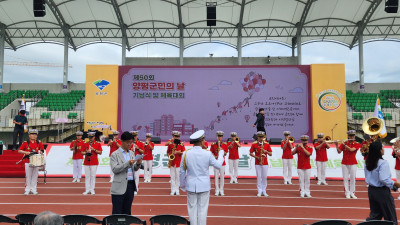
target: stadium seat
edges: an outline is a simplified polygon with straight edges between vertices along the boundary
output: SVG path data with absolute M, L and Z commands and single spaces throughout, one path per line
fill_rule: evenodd
M 374 220 L 373 220 L 369 221 L 367 221 L 356 224 L 357 225 L 393 225 L 395 224 L 391 221 Z
M 188 225 L 191 223 L 185 218 L 180 216 L 174 215 L 170 215 L 166 214 L 164 215 L 157 215 L 150 218 L 150 221 L 151 225 L 157 224 L 162 225 L 167 225 L 172 224 L 176 225 L 181 224 Z
M 18 220 L 13 219 L 9 217 L 2 215 L 0 215 L 0 223 L 18 223 Z
M 104 218 L 103 217 L 102 224 L 103 225 L 122 225 L 139 224 L 146 225 L 146 221 L 144 221 L 140 219 L 137 217 L 129 215 L 121 215 L 115 214 L 117 215 L 111 215 Z
M 101 221 L 96 218 L 91 216 L 75 214 L 76 215 L 69 215 L 63 216 L 64 222 L 64 224 L 74 225 L 78 225 L 95 224 L 101 224 Z
M 310 224 L 313 225 L 350 225 L 352 224 L 348 222 L 343 220 L 323 220 L 325 221 L 320 221 Z
M 22 225 L 33 225 L 34 220 L 37 215 L 35 214 L 19 214 L 14 217 L 17 219 L 19 224 Z

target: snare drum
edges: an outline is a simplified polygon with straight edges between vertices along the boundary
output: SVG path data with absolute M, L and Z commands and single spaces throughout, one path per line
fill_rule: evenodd
M 44 155 L 42 154 L 34 154 L 36 155 L 32 155 L 29 159 L 30 163 L 29 161 L 29 167 L 39 167 L 44 165 L 45 163 Z

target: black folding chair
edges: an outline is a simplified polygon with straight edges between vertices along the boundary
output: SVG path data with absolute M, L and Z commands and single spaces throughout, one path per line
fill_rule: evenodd
M 9 217 L 2 215 L 0 215 L 0 223 L 18 223 L 18 220 L 13 219 Z
M 371 221 L 367 221 L 356 224 L 358 225 L 393 225 L 395 224 L 391 221 L 375 220 L 369 220 Z
M 101 221 L 94 217 L 86 215 L 72 214 L 74 215 L 67 215 L 63 216 L 64 222 L 64 224 L 77 225 L 95 224 L 101 224 Z
M 320 221 L 310 224 L 313 225 L 350 225 L 352 224 L 348 222 L 343 220 L 323 220 L 325 221 Z
M 34 220 L 37 215 L 35 214 L 19 214 L 15 216 L 15 217 L 20 225 L 33 225 Z
M 104 218 L 103 217 L 102 224 L 103 225 L 124 225 L 137 224 L 146 225 L 146 221 L 144 221 L 137 217 L 129 215 L 125 215 L 115 214 L 116 215 L 111 215 Z
M 181 224 L 186 225 L 190 225 L 190 221 L 185 218 L 180 216 L 175 215 L 171 215 L 165 214 L 167 215 L 157 215 L 150 218 L 151 225 L 157 224 L 162 225 L 177 225 Z

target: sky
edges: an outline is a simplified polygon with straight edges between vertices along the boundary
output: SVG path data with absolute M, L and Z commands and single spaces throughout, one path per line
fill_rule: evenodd
M 390 83 L 399 82 L 400 74 L 400 42 L 386 41 L 378 41 L 364 44 L 364 63 L 365 83 Z M 358 47 L 354 47 L 351 51 L 349 48 L 339 44 L 328 42 L 317 42 L 303 45 L 302 50 L 302 59 L 304 65 L 320 63 L 345 63 L 346 83 L 350 83 L 359 80 L 358 51 Z M 73 67 L 69 69 L 69 76 L 68 80 L 75 83 L 84 83 L 86 75 L 86 65 L 91 64 L 121 64 L 121 47 L 113 44 L 104 44 L 102 43 L 89 45 L 78 49 L 77 51 L 69 50 L 69 64 Z M 63 67 L 32 67 L 4 65 L 4 83 L 62 83 Z M 16 51 L 5 49 L 5 61 L 33 62 L 63 64 L 64 58 L 63 49 L 62 45 L 46 43 L 47 44 L 36 44 L 30 45 L 20 48 Z M 208 57 L 211 52 L 214 57 L 236 57 L 237 53 L 236 49 L 225 45 L 213 43 L 206 43 L 193 46 L 185 50 L 184 57 Z M 246 46 L 242 50 L 242 57 L 291 56 L 291 48 L 281 45 L 273 43 L 259 43 Z M 164 44 L 155 44 L 153 43 L 139 46 L 126 53 L 127 57 L 179 57 L 179 51 L 176 47 Z

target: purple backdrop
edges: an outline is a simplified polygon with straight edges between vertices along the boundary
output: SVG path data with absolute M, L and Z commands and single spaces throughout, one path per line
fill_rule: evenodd
M 155 136 L 159 136 L 163 141 L 171 137 L 171 130 L 178 130 L 182 132 L 182 139 L 187 140 L 191 133 L 199 129 L 205 129 L 207 140 L 215 140 L 215 132 L 221 130 L 225 132 L 224 139 L 228 138 L 230 132 L 235 131 L 242 140 L 250 140 L 256 131 L 252 126 L 256 119 L 256 114 L 259 108 L 265 108 L 267 138 L 276 137 L 282 137 L 283 131 L 290 130 L 296 139 L 305 134 L 311 135 L 311 130 L 309 85 L 310 71 L 309 66 L 266 66 L 232 67 L 151 67 L 121 66 L 119 72 L 119 108 L 118 129 L 122 131 L 139 130 L 139 138 L 143 139 L 148 131 Z

